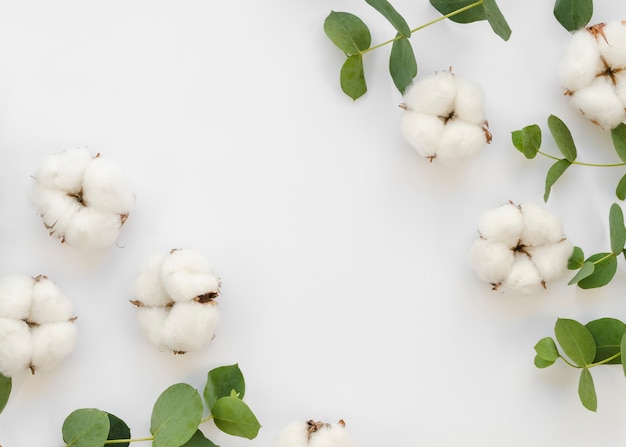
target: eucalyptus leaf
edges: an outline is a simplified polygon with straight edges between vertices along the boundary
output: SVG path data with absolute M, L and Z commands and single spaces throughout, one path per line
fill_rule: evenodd
M 625 200 L 626 198 L 626 173 L 620 180 L 616 188 L 616 196 L 621 200 Z
M 340 81 L 341 87 L 345 94 L 355 100 L 362 96 L 367 90 L 364 74 L 364 70 L 362 58 L 360 54 L 350 56 L 347 58 L 342 67 L 340 74 Z
M 387 0 L 366 0 L 366 2 L 374 8 L 384 16 L 401 35 L 407 38 L 411 36 L 411 31 L 409 26 L 406 21 Z
M 571 162 L 575 161 L 577 157 L 577 152 L 575 144 L 568 128 L 562 120 L 554 115 L 550 115 L 548 119 L 548 125 L 557 146 L 567 161 Z
M 215 368 L 207 373 L 207 382 L 204 391 L 204 398 L 208 408 L 211 412 L 215 403 L 219 398 L 229 396 L 233 390 L 237 393 L 238 398 L 243 399 L 245 392 L 245 382 L 243 374 L 237 364 L 233 365 L 223 366 Z
M 536 344 L 534 348 L 538 357 L 539 357 L 543 360 L 548 361 L 553 363 L 555 361 L 560 357 L 556 344 L 553 338 L 549 337 L 545 337 Z
M 371 41 L 371 35 L 369 29 L 361 19 L 350 13 L 332 11 L 325 20 L 324 25 L 324 31 L 331 41 L 348 56 L 352 55 L 356 55 L 369 48 Z
M 620 353 L 620 344 L 624 334 L 626 333 L 626 324 L 619 320 L 614 318 L 602 318 L 588 322 L 586 326 L 594 338 L 596 345 L 596 354 L 593 362 L 595 363 L 603 361 Z M 621 364 L 622 360 L 620 356 L 606 363 L 609 364 Z
M 12 378 L 4 376 L 5 375 L 0 374 L 0 414 L 4 409 L 9 399 L 11 393 L 12 387 Z
M 537 355 L 535 355 L 534 360 L 534 365 L 538 368 L 545 368 L 550 366 L 556 362 L 553 360 L 547 360 L 543 359 Z
M 583 250 L 579 247 L 575 246 L 573 250 L 572 254 L 568 260 L 567 268 L 570 270 L 575 270 L 579 269 L 583 266 L 584 262 L 584 254 Z
M 511 35 L 511 30 L 506 20 L 500 10 L 495 0 L 484 0 L 482 5 L 484 9 L 488 22 L 495 33 L 505 41 L 508 41 Z
M 611 252 L 616 255 L 620 255 L 626 243 L 626 228 L 624 225 L 624 219 L 622 209 L 618 204 L 615 203 L 611 205 L 609 217 Z
M 597 397 L 593 380 L 592 376 L 588 368 L 583 368 L 581 371 L 578 390 L 580 400 L 584 407 L 591 411 L 597 411 Z
M 566 159 L 559 160 L 550 167 L 546 176 L 544 198 L 544 202 L 547 202 L 551 191 L 552 187 L 565 171 L 570 167 L 572 163 Z
M 593 13 L 593 0 L 556 0 L 553 12 L 559 23 L 568 31 L 572 32 L 584 27 L 589 23 Z
M 394 83 L 399 92 L 404 95 L 406 88 L 410 85 L 417 74 L 417 65 L 413 49 L 409 40 L 403 37 L 393 41 L 389 62 L 389 70 Z
M 247 405 L 240 399 L 231 396 L 219 398 L 212 409 L 215 425 L 224 432 L 231 435 L 252 439 L 256 437 L 261 426 L 253 413 Z
M 626 353 L 626 332 L 622 337 L 620 344 L 620 352 L 622 353 Z M 624 354 L 622 354 L 622 365 L 625 376 L 626 376 L 626 361 L 624 357 Z
M 535 158 L 540 148 L 542 141 L 542 133 L 540 127 L 535 124 L 524 127 L 523 129 L 512 132 L 512 140 L 514 145 L 527 159 L 531 159 Z
M 592 334 L 585 326 L 575 320 L 560 318 L 556 321 L 555 330 L 556 339 L 567 356 L 578 366 L 584 367 L 592 363 L 596 354 L 596 345 Z
M 108 414 L 106 412 L 96 409 L 77 409 L 70 414 L 65 420 L 62 426 L 62 432 L 63 440 L 66 444 L 66 447 L 91 447 L 104 445 L 109 433 L 110 426 Z
M 131 435 L 130 429 L 126 423 L 118 417 L 110 413 L 106 413 L 109 419 L 109 430 L 107 440 L 123 440 L 130 439 Z M 114 445 L 121 447 L 128 447 L 130 443 L 128 442 L 119 442 Z
M 169 447 L 182 445 L 194 435 L 201 421 L 203 410 L 202 400 L 197 390 L 185 383 L 180 383 L 168 387 L 158 398 L 152 410 L 150 432 L 154 435 L 153 447 Z
M 599 253 L 589 257 L 587 261 L 594 263 L 595 268 L 593 273 L 585 278 L 578 281 L 578 286 L 584 289 L 596 288 L 601 287 L 609 283 L 613 278 L 616 272 L 618 264 L 616 256 L 611 253 Z
M 626 163 L 626 124 L 620 123 L 619 125 L 611 130 L 611 135 L 614 147 L 618 156 L 622 162 Z
M 184 444 L 179 447 L 219 447 L 210 440 L 205 437 L 203 433 L 198 429 L 191 438 Z
M 576 274 L 567 284 L 570 285 L 576 284 L 592 275 L 595 270 L 595 264 L 590 261 L 585 261 L 579 271 Z
M 430 0 L 431 5 L 443 15 L 447 15 L 477 2 L 474 0 Z M 448 18 L 451 20 L 458 23 L 469 23 L 477 21 L 485 20 L 487 19 L 485 11 L 481 3 L 479 6 L 471 8 L 466 11 L 454 15 Z

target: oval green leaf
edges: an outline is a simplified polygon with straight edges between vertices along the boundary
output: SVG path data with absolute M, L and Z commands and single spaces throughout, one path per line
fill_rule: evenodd
M 538 368 L 542 369 L 550 366 L 556 362 L 553 360 L 548 360 L 542 359 L 539 355 L 535 355 L 534 360 L 534 365 Z
M 619 200 L 625 200 L 626 198 L 626 173 L 620 180 L 616 188 L 616 196 L 617 196 Z
M 233 389 L 239 398 L 243 399 L 245 392 L 245 382 L 243 374 L 237 364 L 214 368 L 207 375 L 207 382 L 204 391 L 204 398 L 208 408 L 211 412 L 216 401 L 222 397 L 230 396 Z
M 620 123 L 619 125 L 611 130 L 611 135 L 614 147 L 618 156 L 622 162 L 626 163 L 626 124 Z
M 535 350 L 538 357 L 546 361 L 553 362 L 557 360 L 560 356 L 555 342 L 553 338 L 549 337 L 545 337 L 538 342 L 534 347 Z
M 594 363 L 601 362 L 620 353 L 620 347 L 621 341 L 626 331 L 626 324 L 619 320 L 614 318 L 603 318 L 591 321 L 585 325 L 594 338 L 596 345 L 596 355 L 593 361 Z M 611 361 L 605 362 L 608 364 L 620 364 L 623 362 L 619 356 Z
M 568 264 L 567 268 L 570 270 L 575 270 L 579 269 L 583 266 L 584 262 L 584 254 L 583 250 L 579 247 L 575 246 L 572 254 L 568 260 Z
M 243 437 L 247 439 L 252 439 L 256 437 L 261 426 L 253 413 L 247 405 L 240 399 L 228 396 L 220 398 L 213 407 L 212 412 L 216 426 L 225 433 L 235 436 Z
M 548 126 L 558 148 L 567 161 L 574 162 L 577 156 L 577 152 L 574 141 L 568 128 L 563 121 L 554 115 L 550 115 L 548 119 Z
M 502 38 L 504 41 L 508 41 L 511 35 L 511 30 L 506 20 L 500 10 L 495 0 L 484 0 L 482 5 L 484 9 L 487 20 L 495 34 Z
M 622 354 L 622 362 L 623 370 L 626 377 L 626 363 L 625 359 L 626 347 L 626 332 L 622 337 L 620 345 L 620 351 Z
M 593 13 L 593 0 L 556 0 L 553 12 L 555 17 L 564 28 L 570 32 L 572 32 L 584 27 L 589 23 Z
M 354 15 L 346 12 L 337 12 L 333 11 L 326 18 L 324 24 L 324 31 L 331 41 L 348 56 L 358 54 L 362 51 L 368 49 L 371 43 L 371 35 L 369 29 L 361 19 Z
M 201 421 L 203 410 L 202 400 L 197 390 L 187 384 L 180 383 L 168 387 L 159 397 L 155 403 L 152 413 L 150 432 L 154 435 L 153 447 L 167 447 L 183 445 L 194 435 Z
M 430 0 L 431 5 L 443 15 L 448 15 L 467 7 L 477 2 L 475 0 Z M 459 23 L 469 23 L 477 21 L 485 20 L 487 19 L 485 11 L 482 4 L 481 5 L 470 8 L 462 12 L 452 15 L 448 18 L 453 21 Z
M 556 339 L 567 356 L 578 366 L 584 367 L 592 363 L 596 354 L 596 346 L 595 341 L 590 331 L 583 325 L 575 320 L 559 318 L 556 323 L 555 328 Z
M 12 378 L 4 376 L 5 375 L 0 374 L 0 414 L 4 409 L 9 399 L 11 393 L 12 387 Z
M 106 440 L 129 440 L 131 436 L 131 431 L 127 424 L 122 420 L 116 416 L 110 413 L 106 413 L 109 419 L 109 424 L 110 426 L 108 435 Z M 130 443 L 128 442 L 119 442 L 114 444 L 117 446 L 124 447 L 128 447 Z
M 400 38 L 393 42 L 389 62 L 389 70 L 394 83 L 399 92 L 404 95 L 406 88 L 410 85 L 417 74 L 417 65 L 414 53 L 411 44 L 407 38 Z
M 593 379 L 590 372 L 588 368 L 583 368 L 581 371 L 578 390 L 580 400 L 584 407 L 591 411 L 597 411 L 597 397 L 594 384 Z
M 595 268 L 593 273 L 585 278 L 578 281 L 578 286 L 584 289 L 596 288 L 601 287 L 609 283 L 613 278 L 616 272 L 618 264 L 616 256 L 611 253 L 599 253 L 589 257 L 586 262 L 593 262 Z
M 512 132 L 512 141 L 517 150 L 524 154 L 527 159 L 531 159 L 535 158 L 540 148 L 542 140 L 542 133 L 540 127 L 535 124 L 524 127 L 523 129 Z
M 544 198 L 544 202 L 547 202 L 551 191 L 551 188 L 564 172 L 571 166 L 571 162 L 566 159 L 561 159 L 552 165 L 548 171 L 546 176 Z
M 387 0 L 366 0 L 366 2 L 374 8 L 386 18 L 398 32 L 401 35 L 408 38 L 411 34 L 410 28 L 406 21 Z
M 576 284 L 593 274 L 595 270 L 595 264 L 590 261 L 585 261 L 579 271 L 576 274 L 567 284 L 570 285 Z
M 104 445 L 109 433 L 110 424 L 108 415 L 106 412 L 96 409 L 79 409 L 72 412 L 65 420 L 62 426 L 62 431 L 63 441 L 66 443 L 66 447 L 91 447 Z
M 191 438 L 184 444 L 179 447 L 219 447 L 211 441 L 205 437 L 203 433 L 198 429 Z
M 620 255 L 626 243 L 626 228 L 624 225 L 624 219 L 622 209 L 618 204 L 615 203 L 611 205 L 609 217 L 610 232 L 611 252 L 616 255 Z
M 345 94 L 355 100 L 362 96 L 367 90 L 364 74 L 364 69 L 361 55 L 354 55 L 348 57 L 342 67 L 340 74 L 340 81 L 341 87 Z

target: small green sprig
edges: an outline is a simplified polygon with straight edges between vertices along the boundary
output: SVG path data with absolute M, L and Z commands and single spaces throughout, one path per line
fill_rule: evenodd
M 90 408 L 77 409 L 66 418 L 62 427 L 62 436 L 66 447 L 89 447 L 111 445 L 126 447 L 132 442 L 151 441 L 153 447 L 218 447 L 206 437 L 198 427 L 212 419 L 217 428 L 230 435 L 252 439 L 256 437 L 260 428 L 259 422 L 248 406 L 242 401 L 245 391 L 245 381 L 237 364 L 215 368 L 209 372 L 203 394 L 204 399 L 209 415 L 203 417 L 204 407 L 199 391 L 187 384 L 179 383 L 168 387 L 157 399 L 152 409 L 150 428 L 151 437 L 131 438 L 130 430 L 127 424 L 115 415 L 98 409 Z
M 367 90 L 364 70 L 363 55 L 392 43 L 389 61 L 389 71 L 396 88 L 403 94 L 417 74 L 417 62 L 409 39 L 413 33 L 445 19 L 450 19 L 459 23 L 467 23 L 476 21 L 487 20 L 496 34 L 506 41 L 510 38 L 511 30 L 494 0 L 430 0 L 431 3 L 443 16 L 411 29 L 402 15 L 386 0 L 364 0 L 383 15 L 397 31 L 396 37 L 371 47 L 371 34 L 366 24 L 355 15 L 347 12 L 331 12 L 324 21 L 324 31 L 331 41 L 347 56 L 340 72 L 340 84 L 343 92 L 354 100 L 362 96 Z
M 572 32 L 577 30 L 587 25 L 589 22 L 593 14 L 593 0 L 556 0 L 553 12 L 555 17 L 558 21 L 567 31 Z
M 551 337 L 542 338 L 534 347 L 536 354 L 533 362 L 537 368 L 545 368 L 552 365 L 560 358 L 568 365 L 581 370 L 578 388 L 579 398 L 584 407 L 591 411 L 597 411 L 597 398 L 593 378 L 590 371 L 591 368 L 602 365 L 621 364 L 626 375 L 626 365 L 623 361 L 622 352 L 626 352 L 626 324 L 619 320 L 612 318 L 604 318 L 591 321 L 585 325 L 571 319 L 558 318 L 554 329 L 556 341 Z M 557 347 L 557 341 L 561 349 L 567 357 L 563 356 Z
M 12 380 L 10 377 L 6 377 L 0 373 L 0 414 L 6 406 L 10 396 L 12 388 Z

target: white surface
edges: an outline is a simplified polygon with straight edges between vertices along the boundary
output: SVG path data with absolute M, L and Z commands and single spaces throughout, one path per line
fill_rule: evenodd
M 533 122 L 542 125 L 546 149 L 552 147 L 545 120 L 553 112 L 572 128 L 582 161 L 614 160 L 609 138 L 571 109 L 557 81 L 557 64 L 569 36 L 552 16 L 553 1 L 498 2 L 514 33 L 508 43 L 500 40 L 484 22 L 463 26 L 444 21 L 413 36 L 421 75 L 448 67 L 483 86 L 493 142 L 467 169 L 448 170 L 422 160 L 400 137 L 400 98 L 387 73 L 388 48 L 367 55 L 366 72 L 370 91 L 355 104 L 341 93 L 337 79 L 343 56 L 322 33 L 322 22 L 331 9 L 356 13 L 370 26 L 375 44 L 395 35 L 385 19 L 361 0 L 272 0 L 263 2 L 147 1 L 1 1 L 0 5 L 0 201 L 2 205 L 0 273 L 48 274 L 75 303 L 79 333 L 76 351 L 51 373 L 16 378 L 10 402 L 0 417 L 0 444 L 4 447 L 61 446 L 61 421 L 75 408 L 97 407 L 126 419 L 136 437 L 148 435 L 150 411 L 158 394 L 172 383 L 185 382 L 202 389 L 208 369 L 238 361 L 247 379 L 246 399 L 264 426 L 254 441 L 222 436 L 207 423 L 206 434 L 221 446 L 266 446 L 291 420 L 312 418 L 332 422 L 342 418 L 360 446 L 441 446 L 616 445 L 625 441 L 626 381 L 617 366 L 593 370 L 599 401 L 598 414 L 587 412 L 577 400 L 577 372 L 560 364 L 542 371 L 533 367 L 533 344 L 552 333 L 557 316 L 585 321 L 605 316 L 626 317 L 624 262 L 610 287 L 587 292 L 559 283 L 541 297 L 510 299 L 496 295 L 472 273 L 466 261 L 480 213 L 509 200 L 542 202 L 544 176 L 551 162 L 542 158 L 528 163 L 510 144 L 510 132 Z M 131 176 L 138 199 L 117 246 L 100 255 L 82 255 L 48 237 L 28 198 L 33 170 L 45 155 L 84 144 L 118 162 Z M 215 341 L 203 354 L 179 356 L 157 352 L 140 331 L 129 291 L 140 262 L 151 253 L 187 246 L 204 252 L 222 279 L 221 316 Z M 566 234 L 589 253 L 607 248 L 608 211 L 621 171 L 574 168 L 556 184 L 547 208 L 562 218 Z M 413 27 L 439 15 L 427 1 L 399 0 L 393 2 Z M 596 0 L 593 23 L 626 17 L 626 3 Z

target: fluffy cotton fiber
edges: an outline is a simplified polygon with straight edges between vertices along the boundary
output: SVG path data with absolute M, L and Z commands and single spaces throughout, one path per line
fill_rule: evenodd
M 345 428 L 345 423 L 342 421 L 332 424 L 310 421 L 295 421 L 288 425 L 270 445 L 270 447 L 354 447 L 356 446 L 349 433 Z
M 525 203 L 519 206 L 509 203 L 484 213 L 479 222 L 478 229 L 480 238 L 474 242 L 469 255 L 470 263 L 480 278 L 491 284 L 493 290 L 514 294 L 527 294 L 539 291 L 547 287 L 547 283 L 561 277 L 566 270 L 568 261 L 573 251 L 573 246 L 565 236 L 559 219 L 542 208 L 531 203 Z
M 178 354 L 200 350 L 206 347 L 214 337 L 219 315 L 216 298 L 219 294 L 220 280 L 213 272 L 210 263 L 200 252 L 190 249 L 176 249 L 167 254 L 156 254 L 147 259 L 140 268 L 140 273 L 134 282 L 132 303 L 138 307 L 138 319 L 140 326 L 151 342 L 161 350 L 168 350 Z

